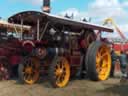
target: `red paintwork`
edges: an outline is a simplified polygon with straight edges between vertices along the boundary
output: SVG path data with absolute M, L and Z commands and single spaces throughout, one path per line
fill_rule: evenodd
M 121 44 L 113 44 L 113 49 L 116 51 L 121 51 Z
M 9 50 L 2 48 L 0 48 L 0 56 L 6 56 L 10 54 Z
M 5 45 L 5 43 L 1 43 L 0 46 L 0 59 L 1 57 L 5 57 L 9 60 L 9 64 L 14 65 L 19 64 L 20 63 L 22 59 L 22 55 L 21 54 L 23 50 L 24 49 L 29 52 L 31 52 L 34 46 L 33 47 L 30 43 L 26 43 L 23 47 L 23 44 L 24 40 L 21 41 L 17 39 L 12 40 L 8 41 L 7 41 Z M 34 40 L 36 41 L 33 40 L 31 41 L 35 44 L 34 45 L 38 43 L 47 44 L 47 41 L 41 41 L 41 42 Z
M 15 56 L 12 56 L 9 58 L 10 64 L 15 65 L 19 64 L 21 62 L 22 58 L 22 57 L 18 55 L 13 55 Z
M 113 44 L 113 49 L 114 47 L 115 51 L 123 51 L 128 50 L 128 43 L 122 44 L 120 43 L 116 44 L 117 43 Z
M 4 58 L 3 57 L 7 58 L 8 61 L 10 65 L 12 65 L 19 64 L 19 63 L 21 59 L 20 54 L 21 49 L 22 51 L 22 46 L 20 42 L 16 39 L 14 40 L 10 40 L 6 42 L 6 41 L 1 42 L 0 47 L 0 58 Z
M 83 40 L 81 40 L 80 44 L 81 48 L 84 48 L 86 45 L 84 38 Z
M 31 52 L 33 48 L 34 47 L 30 44 L 25 44 L 24 47 L 28 52 Z

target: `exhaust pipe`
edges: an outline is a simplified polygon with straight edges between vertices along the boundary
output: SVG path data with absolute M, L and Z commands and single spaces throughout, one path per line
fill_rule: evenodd
M 42 10 L 43 12 L 50 13 L 51 10 L 50 5 L 50 0 L 43 0 L 43 6 Z

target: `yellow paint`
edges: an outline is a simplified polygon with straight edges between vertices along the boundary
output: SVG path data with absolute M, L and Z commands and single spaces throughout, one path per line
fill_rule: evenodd
M 111 58 L 109 49 L 106 45 L 102 45 L 97 52 L 96 59 L 96 68 L 98 75 L 99 80 L 106 80 L 109 76 L 111 68 Z
M 29 84 L 33 84 L 38 80 L 39 76 L 39 60 L 33 57 L 30 59 L 32 64 L 28 64 L 30 63 L 26 64 L 26 66 L 24 66 L 24 73 L 23 71 L 24 75 L 24 79 L 25 83 Z M 34 67 L 33 68 L 33 66 L 34 66 Z
M 56 65 L 55 73 L 56 77 L 56 85 L 61 88 L 61 87 L 65 87 L 69 81 L 70 75 L 70 66 L 68 62 L 65 58 L 62 58 L 60 62 Z

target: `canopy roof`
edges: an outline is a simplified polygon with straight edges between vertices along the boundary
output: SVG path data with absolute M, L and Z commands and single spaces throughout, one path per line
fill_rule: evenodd
M 47 22 L 47 21 L 54 24 L 58 25 L 62 25 L 67 26 L 73 31 L 75 32 L 76 30 L 77 32 L 80 31 L 82 29 L 88 29 L 86 28 L 90 29 L 102 31 L 107 32 L 113 32 L 113 29 L 107 27 L 101 26 L 94 24 L 86 22 L 81 21 L 77 21 L 70 19 L 58 16 L 55 16 L 47 13 L 35 11 L 23 11 L 25 12 L 21 12 L 12 16 L 7 20 L 10 22 L 12 22 L 16 24 L 20 24 L 21 23 L 21 19 L 23 19 L 24 23 L 22 24 L 27 25 L 32 25 L 30 26 L 37 24 L 37 22 L 38 18 L 41 22 Z
M 21 28 L 24 28 L 22 29 L 27 31 L 28 30 L 29 31 L 31 27 L 29 26 L 22 26 L 18 24 L 16 24 L 10 23 L 4 20 L 0 20 L 0 28 L 5 28 L 9 31 L 15 31 L 13 30 L 21 31 Z

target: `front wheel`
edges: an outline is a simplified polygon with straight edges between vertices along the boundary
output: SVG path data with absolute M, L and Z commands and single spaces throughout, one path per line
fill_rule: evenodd
M 54 88 L 55 87 L 61 88 L 66 86 L 69 81 L 70 75 L 70 67 L 69 63 L 67 59 L 63 57 L 55 57 L 55 58 L 52 63 L 49 69 L 49 78 L 50 82 Z
M 88 75 L 91 80 L 96 80 L 94 81 L 101 80 L 105 80 L 109 77 L 111 68 L 111 58 L 110 51 L 108 47 L 105 43 L 98 41 L 94 42 L 89 46 L 86 56 L 86 60 L 87 70 Z
M 29 57 L 25 58 L 25 59 L 22 64 L 20 64 L 18 69 L 19 79 L 21 83 L 34 84 L 36 81 L 37 83 L 37 81 L 39 77 L 39 69 L 40 65 L 39 60 L 35 57 Z

